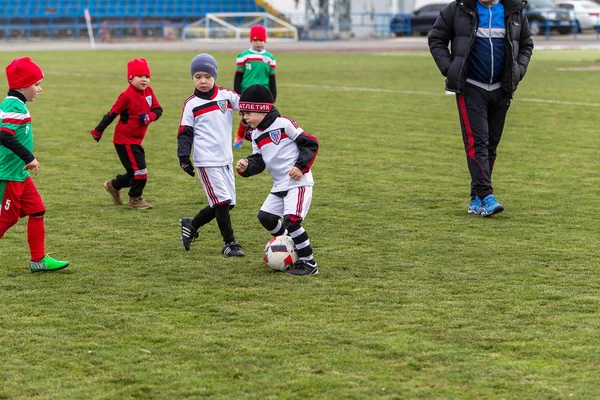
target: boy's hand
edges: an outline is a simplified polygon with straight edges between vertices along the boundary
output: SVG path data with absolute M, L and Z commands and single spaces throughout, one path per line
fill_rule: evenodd
M 103 133 L 98 131 L 95 129 L 94 128 L 91 132 L 92 137 L 98 142 L 99 142 L 103 134 Z
M 303 175 L 302 171 L 298 168 L 294 166 L 294 167 L 291 168 L 288 174 L 291 178 L 297 181 L 299 181 L 301 180 Z
M 152 120 L 149 114 L 145 113 L 141 113 L 143 114 L 140 114 L 140 119 L 142 124 L 145 125 L 149 125 L 152 121 Z
M 246 159 L 241 159 L 237 162 L 236 167 L 236 169 L 237 173 L 241 175 L 247 168 L 248 166 L 248 160 Z
M 190 176 L 195 177 L 195 173 L 194 168 L 190 160 L 190 159 L 185 160 L 184 158 L 184 160 L 180 160 L 180 166 L 184 171 L 190 175 Z
M 34 160 L 27 164 L 23 167 L 23 170 L 35 170 L 35 175 L 37 176 L 40 165 L 36 158 Z

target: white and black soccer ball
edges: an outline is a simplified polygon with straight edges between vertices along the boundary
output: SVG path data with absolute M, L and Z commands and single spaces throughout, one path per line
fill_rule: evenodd
M 271 269 L 275 271 L 280 271 L 284 272 L 290 269 L 298 259 L 298 256 L 292 238 L 288 236 L 278 236 L 272 238 L 266 245 L 264 252 L 264 260 Z

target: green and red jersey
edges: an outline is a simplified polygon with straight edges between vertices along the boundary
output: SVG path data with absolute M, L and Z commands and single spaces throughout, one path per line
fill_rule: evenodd
M 258 84 L 262 85 L 272 90 L 270 83 L 275 75 L 276 73 L 276 62 L 275 58 L 272 54 L 265 50 L 258 51 L 251 48 L 239 54 L 236 59 L 236 74 L 242 74 L 241 89 L 238 93 L 242 92 L 251 85 Z
M 23 182 L 30 176 L 29 172 L 23 169 L 27 162 L 31 162 L 34 158 L 32 154 L 34 146 L 31 118 L 30 114 L 24 101 L 18 97 L 9 94 L 0 105 L 0 136 L 10 140 L 11 143 L 18 142 L 17 146 L 21 151 L 17 152 L 13 151 L 14 145 L 8 147 L 0 143 L 0 181 L 14 181 Z

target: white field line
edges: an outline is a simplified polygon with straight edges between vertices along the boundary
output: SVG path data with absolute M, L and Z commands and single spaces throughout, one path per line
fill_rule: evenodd
M 359 92 L 382 93 L 399 94 L 429 96 L 447 96 L 444 91 L 436 92 L 401 90 L 389 89 L 339 86 L 308 84 L 300 84 L 278 83 L 278 86 L 287 87 L 313 89 L 336 91 L 350 91 Z M 536 103 L 551 104 L 571 106 L 600 107 L 600 103 L 577 102 L 557 100 L 540 99 L 532 98 L 522 98 L 516 97 L 513 101 L 521 102 Z M 73 73 L 51 72 L 45 75 L 67 76 L 74 77 L 72 76 L 91 78 L 102 78 L 119 79 L 124 77 L 111 74 Z M 160 78 L 161 81 L 167 81 L 190 82 L 191 85 L 191 79 L 183 78 Z
M 434 92 L 416 91 L 400 90 L 371 88 L 349 87 L 337 86 L 317 85 L 303 84 L 282 84 L 281 86 L 295 87 L 317 89 L 323 89 L 341 91 L 355 91 L 381 93 L 392 93 L 416 95 L 431 96 L 446 96 L 445 92 Z M 519 101 L 535 103 L 556 104 L 560 105 L 579 106 L 600 107 L 600 103 L 574 102 L 568 101 L 552 100 L 529 98 L 517 98 L 512 101 Z

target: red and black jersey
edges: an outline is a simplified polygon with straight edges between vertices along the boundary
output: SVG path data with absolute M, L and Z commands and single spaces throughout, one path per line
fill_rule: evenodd
M 145 90 L 139 91 L 129 84 L 129 87 L 119 95 L 115 103 L 96 128 L 97 131 L 103 132 L 110 123 L 115 119 L 117 115 L 120 117 L 115 127 L 113 143 L 118 144 L 132 144 L 141 145 L 149 125 L 144 125 L 140 116 L 143 114 L 148 114 L 153 122 L 162 115 L 162 109 L 150 85 Z

